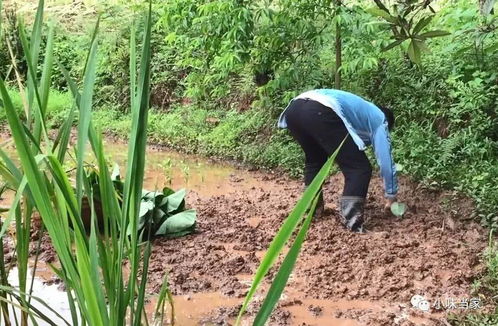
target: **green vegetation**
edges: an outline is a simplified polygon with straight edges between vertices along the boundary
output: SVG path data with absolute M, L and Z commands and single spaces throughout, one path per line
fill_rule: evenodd
M 0 295 L 3 322 L 9 326 L 12 320 L 21 325 L 36 324 L 40 319 L 51 325 L 141 325 L 147 322 L 144 306 L 148 267 L 152 243 L 141 241 L 140 226 L 149 232 L 154 224 L 148 218 L 139 226 L 145 156 L 147 120 L 149 104 L 151 9 L 144 23 L 144 37 L 141 56 L 140 71 L 135 88 L 131 88 L 132 106 L 132 124 L 125 181 L 116 188 L 106 162 L 101 135 L 91 123 L 93 91 L 95 80 L 99 25 L 98 20 L 93 33 L 84 70 L 81 92 L 71 78 L 67 77 L 73 96 L 75 105 L 67 115 L 55 141 L 50 140 L 46 124 L 53 64 L 53 46 L 54 29 L 50 28 L 44 49 L 41 79 L 36 75 L 37 59 L 43 50 L 40 45 L 44 7 L 44 1 L 40 0 L 29 42 L 21 23 L 20 36 L 28 68 L 28 79 L 24 89 L 28 95 L 23 112 L 17 110 L 3 80 L 0 78 L 0 92 L 5 116 L 15 144 L 20 167 L 15 166 L 14 160 L 1 151 L 0 173 L 7 187 L 15 191 L 16 195 L 1 231 L 1 238 L 15 219 L 16 257 L 18 270 L 19 288 L 9 287 L 7 279 L 10 267 L 0 260 Z M 27 284 L 31 222 L 34 212 L 39 213 L 57 254 L 59 267 L 51 265 L 52 269 L 64 282 L 71 312 L 71 321 L 67 321 L 50 307 L 49 303 L 40 302 L 48 309 L 57 314 L 59 319 L 51 320 L 32 304 L 39 300 L 31 295 L 33 283 Z M 77 138 L 74 154 L 76 174 L 65 171 L 63 165 L 68 158 L 68 142 L 75 115 L 78 114 Z M 183 192 L 166 198 L 167 212 L 172 213 L 183 209 Z M 89 142 L 98 167 L 88 172 L 85 160 Z M 164 284 L 157 312 L 164 311 L 168 289 Z M 85 212 L 90 215 L 90 233 L 88 237 L 83 224 Z M 22 312 L 20 316 L 11 316 L 15 306 Z M 97 203 L 101 206 L 103 220 L 99 221 Z M 136 67 L 132 66 L 130 76 L 136 76 Z M 75 190 L 70 182 L 73 177 L 76 181 Z M 97 233 L 103 228 L 102 237 Z M 128 270 L 122 267 L 126 261 Z M 160 224 L 159 229 L 168 227 Z
M 479 219 L 485 226 L 498 226 L 495 208 L 498 204 L 498 195 L 492 181 L 498 177 L 496 115 L 498 93 L 497 74 L 492 68 L 498 56 L 496 13 L 489 9 L 489 1 L 480 9 L 476 3 L 465 1 L 444 1 L 430 6 L 431 1 L 400 1 L 396 7 L 382 1 L 358 1 L 353 3 L 282 1 L 270 7 L 265 1 L 257 2 L 218 0 L 214 1 L 174 1 L 156 4 L 154 11 L 154 23 L 151 93 L 150 139 L 186 151 L 231 158 L 262 167 L 280 167 L 294 175 L 300 174 L 300 152 L 286 133 L 275 128 L 275 119 L 291 97 L 304 90 L 321 87 L 333 87 L 340 71 L 342 87 L 393 109 L 398 119 L 393 139 L 396 159 L 404 164 L 406 173 L 429 186 L 455 189 L 471 196 L 479 207 Z M 128 42 L 136 6 L 116 5 L 103 6 L 102 28 L 107 31 L 101 43 L 102 55 L 96 73 L 96 102 L 101 109 L 93 118 L 104 130 L 127 137 L 132 123 L 126 109 L 130 102 L 127 66 L 129 62 Z M 79 31 L 87 29 L 83 22 L 69 26 L 62 20 L 54 37 L 54 50 L 60 63 L 70 67 L 72 76 L 82 75 L 86 41 Z M 336 32 L 341 29 L 341 67 L 335 67 Z M 68 88 L 62 73 L 54 71 L 54 80 L 57 88 L 63 91 Z M 6 22 L 6 35 L 11 35 L 14 23 L 12 18 Z M 24 60 L 18 58 L 21 73 Z

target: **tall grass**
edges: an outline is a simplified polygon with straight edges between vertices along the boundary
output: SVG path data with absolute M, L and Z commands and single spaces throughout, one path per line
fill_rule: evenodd
M 87 57 L 81 90 L 70 77 L 65 68 L 59 65 L 66 77 L 74 99 L 74 106 L 61 127 L 55 140 L 49 138 L 46 125 L 52 72 L 55 60 L 53 53 L 53 27 L 49 28 L 46 45 L 43 54 L 40 47 L 43 27 L 44 1 L 40 0 L 30 39 L 26 36 L 21 24 L 20 35 L 28 67 L 28 77 L 26 81 L 27 99 L 26 118 L 22 120 L 12 101 L 4 81 L 0 79 L 0 93 L 9 127 L 15 145 L 20 166 L 0 149 L 0 173 L 10 188 L 17 193 L 0 232 L 0 237 L 4 238 L 11 224 L 15 219 L 16 254 L 20 289 L 9 287 L 7 281 L 8 268 L 2 259 L 0 263 L 0 297 L 3 321 L 7 325 L 18 316 L 12 316 L 7 306 L 15 306 L 22 311 L 20 320 L 15 320 L 16 324 L 27 325 L 30 320 L 34 325 L 38 319 L 57 325 L 63 323 L 74 325 L 139 325 L 148 323 L 144 310 L 145 290 L 151 247 L 150 242 L 140 243 L 137 231 L 139 207 L 142 190 L 145 160 L 146 135 L 149 100 L 151 21 L 151 2 L 145 20 L 145 28 L 140 61 L 140 70 L 136 81 L 136 67 L 132 65 L 130 75 L 133 80 L 131 113 L 133 117 L 132 130 L 129 143 L 124 194 L 122 198 L 118 198 L 106 161 L 101 134 L 91 123 L 98 45 L 99 21 L 96 24 Z M 47 231 L 60 263 L 60 267 L 50 266 L 66 285 L 71 320 L 51 320 L 32 304 L 31 287 L 27 281 L 31 220 L 34 213 L 40 216 Z M 75 175 L 64 170 L 64 164 L 68 159 L 68 147 L 71 128 L 78 115 L 77 142 L 72 156 L 77 164 Z M 85 159 L 89 153 L 95 157 L 98 168 L 98 186 L 92 186 L 85 165 Z M 91 228 L 88 236 L 82 222 L 82 216 L 89 212 L 91 219 Z M 103 222 L 97 219 L 96 198 L 102 206 Z M 41 76 L 37 73 L 39 58 L 43 58 Z M 131 55 L 135 57 L 135 45 L 132 41 Z M 169 291 L 165 285 L 162 290 L 163 298 Z M 162 307 L 155 311 L 164 311 L 165 300 L 161 300 Z M 128 264 L 129 272 L 124 271 L 123 264 Z M 105 230 L 103 236 L 98 235 L 99 229 Z M 127 230 L 131 230 L 131 236 L 127 236 Z M 137 62 L 134 57 L 130 62 Z

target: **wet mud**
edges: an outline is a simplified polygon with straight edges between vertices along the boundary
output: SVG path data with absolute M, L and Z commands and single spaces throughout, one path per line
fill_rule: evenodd
M 433 191 L 425 189 L 404 177 L 400 178 L 400 200 L 408 205 L 408 211 L 402 219 L 383 212 L 383 188 L 379 177 L 372 178 L 366 211 L 368 233 L 354 234 L 344 229 L 339 222 L 337 204 L 343 184 L 342 175 L 331 176 L 324 188 L 326 207 L 325 215 L 313 221 L 296 266 L 278 306 L 272 316 L 271 325 L 330 325 L 345 326 L 368 325 L 448 325 L 444 318 L 450 313 L 465 313 L 464 309 L 440 309 L 434 303 L 450 299 L 474 298 L 478 295 L 472 292 L 472 282 L 485 270 L 480 257 L 487 244 L 487 231 L 473 221 L 474 208 L 470 201 L 450 192 Z M 199 213 L 196 233 L 177 239 L 154 239 L 149 272 L 150 305 L 152 306 L 166 274 L 175 299 L 176 325 L 232 325 L 245 295 L 250 287 L 252 277 L 270 242 L 304 189 L 301 182 L 278 174 L 241 170 L 226 165 L 214 163 L 198 158 L 152 149 L 147 152 L 147 174 L 144 187 L 150 189 L 165 186 L 189 188 L 187 203 Z M 251 305 L 243 325 L 249 325 L 264 297 L 269 279 L 277 272 L 274 267 Z M 40 262 L 53 262 L 56 258 L 47 235 L 42 235 Z M 118 162 L 125 160 L 123 144 L 111 143 L 110 157 Z M 413 307 L 410 301 L 414 295 L 421 295 L 430 303 L 429 312 Z M 485 298 L 481 297 L 479 309 L 486 309 Z
M 409 300 L 415 295 L 422 295 L 430 303 L 451 299 L 472 298 L 471 283 L 484 270 L 479 257 L 486 245 L 486 232 L 477 224 L 468 220 L 474 211 L 470 203 L 449 193 L 433 192 L 421 188 L 402 177 L 400 181 L 402 192 L 400 198 L 410 208 L 402 219 L 383 212 L 382 187 L 380 178 L 373 178 L 366 212 L 368 221 L 366 234 L 353 234 L 343 228 L 338 219 L 337 204 L 342 186 L 342 176 L 336 175 L 331 178 L 324 190 L 327 205 L 326 214 L 313 222 L 294 271 L 278 308 L 274 314 L 271 325 L 445 325 L 445 316 L 452 311 L 431 307 L 429 313 L 413 307 Z M 174 240 L 155 239 L 150 274 L 150 289 L 153 293 L 160 288 L 164 273 L 168 273 L 172 291 L 175 295 L 192 296 L 211 292 L 218 303 L 220 294 L 226 298 L 226 304 L 200 319 L 204 324 L 229 325 L 235 316 L 242 300 L 250 285 L 251 278 L 272 238 L 299 197 L 302 187 L 301 182 L 284 177 L 254 173 L 250 176 L 260 181 L 258 186 L 245 187 L 243 178 L 229 181 L 240 184 L 240 188 L 222 195 L 204 196 L 191 192 L 189 201 L 199 212 L 197 234 Z M 264 291 L 258 294 L 253 312 L 264 297 Z M 191 325 L 203 324 L 193 319 Z M 233 298 L 241 298 L 236 305 Z M 270 278 L 276 270 L 270 270 Z

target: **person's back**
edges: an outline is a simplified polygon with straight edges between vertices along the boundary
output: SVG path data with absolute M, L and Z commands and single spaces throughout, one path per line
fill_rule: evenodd
M 334 110 L 338 116 L 342 119 L 344 123 L 360 150 L 364 150 L 367 145 L 371 145 L 372 136 L 379 127 L 383 126 L 385 120 L 385 116 L 381 109 L 372 103 L 355 94 L 346 91 L 333 89 L 317 89 L 302 93 L 293 99 L 312 99 Z M 281 126 L 285 111 L 281 115 L 279 126 Z
M 344 225 L 349 229 L 358 232 L 363 231 L 363 209 L 372 172 L 370 164 L 364 152 L 366 146 L 373 145 L 385 184 L 387 207 L 396 200 L 397 184 L 395 165 L 392 159 L 388 126 L 394 124 L 394 118 L 391 112 L 372 103 L 355 94 L 340 90 L 330 89 L 318 89 L 303 93 L 295 97 L 281 115 L 277 125 L 282 128 L 288 128 L 291 134 L 304 150 L 306 158 L 305 171 L 305 185 L 309 185 L 327 159 L 340 145 L 346 135 L 350 135 L 339 151 L 336 161 L 345 177 L 345 185 L 341 202 L 341 213 Z

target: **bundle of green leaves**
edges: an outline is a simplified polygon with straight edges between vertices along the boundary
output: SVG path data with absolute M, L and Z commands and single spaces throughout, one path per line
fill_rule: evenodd
M 175 191 L 166 187 L 159 191 L 151 191 L 143 189 L 139 208 L 138 233 L 141 240 L 146 240 L 156 236 L 175 237 L 183 236 L 191 233 L 195 230 L 196 222 L 196 213 L 195 209 L 187 209 L 185 197 L 186 193 L 185 189 Z M 91 170 L 89 177 L 94 194 L 94 206 L 97 212 L 97 215 L 101 214 L 99 188 L 99 175 L 97 170 Z M 117 194 L 119 198 L 123 198 L 124 183 L 121 179 L 119 172 L 119 168 L 115 166 L 112 176 L 112 181 Z M 89 216 L 87 221 L 83 221 L 83 224 L 90 226 Z M 104 220 L 102 216 L 97 216 L 99 223 Z M 131 228 L 128 226 L 127 234 L 131 235 Z M 82 218 L 85 219 L 85 214 L 82 214 Z

